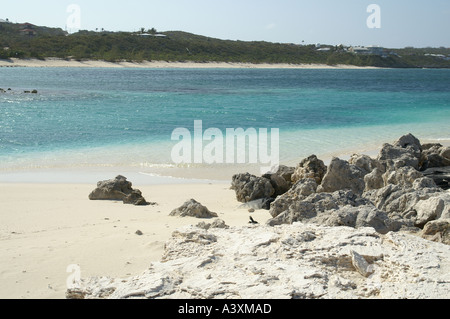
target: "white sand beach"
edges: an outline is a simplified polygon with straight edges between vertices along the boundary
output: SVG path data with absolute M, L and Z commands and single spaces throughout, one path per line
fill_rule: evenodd
M 273 64 L 263 63 L 259 64 L 247 63 L 210 62 L 203 63 L 190 61 L 182 62 L 155 61 L 133 62 L 110 62 L 98 60 L 90 60 L 82 61 L 54 58 L 46 58 L 45 60 L 35 59 L 13 59 L 7 60 L 0 60 L 0 67 L 71 67 L 76 68 L 80 67 L 91 68 L 249 68 L 272 69 L 354 69 L 369 68 L 373 69 L 376 67 L 362 67 L 347 65 L 337 65 L 333 66 L 322 64 Z
M 262 224 L 272 217 L 267 210 L 258 210 L 251 214 L 237 201 L 235 192 L 231 188 L 231 176 L 226 180 L 191 179 L 202 175 L 210 177 L 206 171 L 184 170 L 184 179 L 168 178 L 110 169 L 77 168 L 73 169 L 2 172 L 0 176 L 0 254 L 2 258 L 0 265 L 0 298 L 53 299 L 65 298 L 67 277 L 72 274 L 66 271 L 69 265 L 79 265 L 82 278 L 101 276 L 120 278 L 138 275 L 147 269 L 152 262 L 159 261 L 163 253 L 165 242 L 169 240 L 173 232 L 183 226 L 195 225 L 204 220 L 188 217 L 170 217 L 170 212 L 191 198 L 196 200 L 218 215 L 228 226 L 243 226 L 248 224 L 250 215 Z M 124 174 L 133 184 L 133 188 L 138 188 L 149 203 L 154 201 L 157 205 L 143 206 L 124 205 L 121 201 L 91 201 L 87 197 L 96 186 L 97 181 L 114 178 L 117 174 Z M 340 153 L 339 157 L 348 161 L 350 153 Z M 375 157 L 378 150 L 363 153 Z M 327 164 L 331 158 L 323 157 Z M 439 141 L 447 147 L 450 143 Z M 137 235 L 139 229 L 144 235 Z M 236 169 L 235 173 L 242 173 Z
M 147 269 L 151 262 L 159 260 L 163 251 L 164 244 L 170 237 L 173 231 L 184 225 L 195 225 L 203 220 L 189 217 L 169 217 L 170 212 L 193 197 L 214 212 L 230 226 L 246 225 L 250 216 L 246 209 L 238 209 L 239 205 L 229 183 L 174 184 L 141 186 L 137 184 L 132 187 L 140 189 L 148 202 L 156 202 L 157 205 L 140 207 L 113 201 L 90 201 L 87 196 L 96 186 L 85 184 L 44 184 L 2 183 L 0 187 L 1 216 L 0 231 L 0 254 L 2 258 L 0 265 L 0 298 L 33 298 L 65 298 L 66 281 L 70 273 L 66 272 L 67 267 L 72 264 L 79 265 L 82 277 L 101 276 L 123 277 L 138 274 Z M 267 211 L 257 211 L 251 215 L 257 220 L 264 222 L 270 217 Z M 136 234 L 137 229 L 143 232 L 141 236 Z

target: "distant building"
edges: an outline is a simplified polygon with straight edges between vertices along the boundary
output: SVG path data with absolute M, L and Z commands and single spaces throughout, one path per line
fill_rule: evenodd
M 18 31 L 22 34 L 28 36 L 35 36 L 37 33 L 35 29 L 35 25 L 32 24 L 27 22 L 27 23 L 20 24 L 20 25 L 22 29 Z
M 155 37 L 166 38 L 167 36 L 163 34 L 157 34 L 143 33 L 139 33 L 141 34 L 137 34 L 137 35 L 145 37 Z
M 384 51 L 385 51 L 383 47 L 375 46 L 368 46 L 367 49 L 369 50 L 369 54 L 380 55 L 384 55 Z
M 354 47 L 350 47 L 349 52 L 351 52 L 357 54 L 369 54 L 369 50 L 365 47 L 358 46 Z
M 375 46 L 366 46 L 368 47 L 361 46 L 358 46 L 354 47 L 350 47 L 348 51 L 357 54 L 375 55 L 384 56 L 385 54 L 385 50 L 383 47 Z

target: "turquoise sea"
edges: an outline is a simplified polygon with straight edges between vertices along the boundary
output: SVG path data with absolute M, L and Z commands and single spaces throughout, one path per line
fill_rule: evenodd
M 0 173 L 40 168 L 128 167 L 150 172 L 154 169 L 167 169 L 177 167 L 171 159 L 171 150 L 177 142 L 170 138 L 175 128 L 185 128 L 194 132 L 194 120 L 202 120 L 203 129 L 217 128 L 225 133 L 227 128 L 278 128 L 280 132 L 280 163 L 293 165 L 312 153 L 320 156 L 373 149 L 385 142 L 393 142 L 403 134 L 412 133 L 422 140 L 450 141 L 450 70 L 408 69 L 365 69 L 349 70 L 327 69 L 129 69 L 65 68 L 0 68 L 0 87 L 8 91 L 0 94 Z M 182 168 L 193 166 L 220 171 L 220 164 L 177 165 Z M 37 89 L 38 94 L 27 94 L 23 91 Z

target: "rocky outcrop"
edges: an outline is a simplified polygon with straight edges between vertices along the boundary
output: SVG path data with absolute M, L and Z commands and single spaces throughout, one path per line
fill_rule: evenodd
M 274 198 L 287 192 L 292 186 L 291 178 L 294 173 L 295 168 L 282 165 L 280 165 L 277 172 L 272 174 L 266 174 L 261 177 L 268 179 L 274 189 L 274 192 L 272 196 Z
M 422 232 L 422 237 L 429 240 L 434 241 L 448 245 L 450 245 L 450 219 L 438 219 L 440 220 L 429 221 L 425 226 Z
M 275 201 L 271 203 L 270 208 L 270 214 L 275 217 L 287 210 L 295 202 L 301 201 L 305 199 L 312 194 L 316 193 L 317 188 L 318 186 L 315 180 L 310 178 L 300 180 L 287 192 L 281 196 L 277 197 Z
M 316 155 L 311 155 L 310 157 L 303 159 L 300 163 L 295 169 L 294 173 L 292 175 L 292 182 L 295 183 L 303 179 L 307 179 L 311 178 L 315 180 L 318 185 L 320 185 L 327 171 L 327 168 L 322 160 L 318 159 Z
M 445 190 L 446 190 L 450 189 L 450 166 L 446 166 L 448 167 L 430 168 L 422 172 L 423 175 L 430 178 L 434 181 L 437 186 Z
M 380 189 L 369 191 L 364 193 L 363 197 L 371 202 L 378 208 L 386 212 L 390 215 L 397 215 L 406 218 L 412 214 L 415 215 L 414 206 L 420 201 L 429 199 L 431 197 L 441 194 L 442 190 L 436 187 L 433 181 L 427 178 L 422 178 L 415 181 L 412 186 L 406 188 L 399 185 L 390 184 Z
M 399 146 L 394 146 L 390 144 L 384 144 L 378 156 L 377 160 L 384 166 L 386 170 L 394 170 L 406 166 L 411 166 L 416 169 L 419 169 L 419 160 L 417 157 L 415 152 L 410 148 L 403 148 Z
M 235 190 L 237 201 L 245 203 L 250 202 L 255 200 L 267 198 L 271 198 L 274 194 L 275 190 L 270 180 L 266 178 L 262 177 L 258 177 L 247 173 L 244 174 L 238 174 L 233 176 L 231 189 Z
M 162 260 L 151 264 L 147 270 L 141 274 L 130 278 L 113 278 L 103 277 L 83 278 L 78 286 L 67 291 L 67 298 L 101 299 L 259 299 L 263 296 L 268 299 L 433 299 L 450 298 L 450 251 L 447 246 L 405 233 L 393 232 L 383 235 L 370 228 L 333 227 L 296 223 L 277 227 L 255 226 L 204 229 L 195 227 L 189 227 L 177 230 L 166 244 Z
M 330 299 L 348 298 L 401 299 L 425 299 L 450 298 L 450 217 L 450 191 L 444 191 L 426 171 L 420 172 L 423 154 L 432 147 L 421 145 L 419 140 L 409 133 L 392 144 L 385 144 L 376 159 L 356 154 L 347 161 L 335 158 L 325 170 L 316 156 L 305 159 L 290 176 L 294 184 L 285 192 L 275 190 L 289 181 L 288 174 L 277 173 L 258 177 L 248 174 L 241 174 L 233 176 L 233 187 L 246 208 L 261 205 L 268 199 L 276 197 L 270 207 L 271 218 L 266 225 L 256 222 L 240 227 L 229 227 L 220 219 L 177 230 L 166 244 L 161 262 L 152 263 L 148 270 L 139 276 L 117 279 L 98 277 L 82 280 L 79 286 L 67 291 L 67 298 L 88 299 L 92 298 L 191 299 L 258 299 L 262 296 L 269 299 L 293 298 Z M 204 206 L 192 200 L 173 212 L 174 215 L 187 215 L 186 211 L 207 210 Z
M 429 168 L 446 167 L 450 166 L 450 147 L 445 147 L 440 144 L 425 144 L 423 147 L 423 151 L 420 157 L 420 169 L 423 171 L 429 169 Z
M 126 195 L 123 199 L 123 203 L 125 204 L 129 204 L 137 206 L 143 206 L 150 205 L 150 203 L 148 203 L 142 195 L 142 193 L 140 190 L 134 189 L 130 194 Z
M 126 177 L 119 175 L 114 179 L 97 182 L 97 188 L 92 191 L 89 195 L 89 200 L 110 200 L 123 201 L 124 204 L 143 205 L 147 205 L 149 204 L 142 195 L 142 193 L 140 190 L 132 188 L 132 183 L 128 181 Z
M 333 226 L 372 227 L 382 234 L 390 231 L 407 230 L 420 233 L 428 223 L 438 220 L 450 218 L 447 210 L 450 206 L 448 193 L 444 192 L 448 185 L 445 173 L 438 177 L 439 172 L 446 172 L 447 167 L 433 168 L 423 172 L 419 172 L 419 160 L 424 152 L 432 148 L 427 146 L 422 147 L 419 140 L 409 133 L 392 144 L 384 144 L 376 160 L 366 155 L 355 154 L 347 161 L 337 158 L 333 158 L 319 184 L 313 179 L 303 179 L 294 184 L 287 192 L 275 199 L 270 208 L 271 219 L 266 224 L 273 226 L 298 222 L 319 224 Z M 316 157 L 312 156 L 308 161 L 321 162 Z M 439 154 L 447 154 L 445 149 L 438 148 Z M 302 163 L 306 163 L 309 159 L 305 159 Z M 434 181 L 439 181 L 439 187 Z M 298 167 L 303 169 L 302 164 Z
M 200 203 L 193 199 L 189 199 L 191 200 L 186 201 L 183 205 L 178 208 L 173 210 L 170 214 L 170 216 L 188 217 L 203 218 L 210 218 L 219 217 L 216 213 L 209 211 L 209 209 Z
M 270 212 L 273 217 L 267 221 L 267 225 L 272 226 L 286 224 L 291 224 L 295 222 L 310 223 L 332 226 L 365 227 L 372 227 L 379 232 L 384 234 L 390 231 L 396 231 L 406 224 L 403 220 L 396 218 L 391 219 L 385 212 L 378 209 L 369 201 L 355 194 L 350 190 L 345 190 L 332 193 L 315 193 L 301 200 L 294 200 L 294 196 L 286 197 L 291 201 L 285 200 L 278 204 L 279 199 L 273 203 Z
M 334 192 L 338 190 L 351 189 L 354 193 L 358 194 L 362 194 L 365 188 L 364 177 L 367 173 L 367 171 L 355 165 L 351 164 L 344 160 L 337 158 L 333 158 L 321 183 L 316 192 Z

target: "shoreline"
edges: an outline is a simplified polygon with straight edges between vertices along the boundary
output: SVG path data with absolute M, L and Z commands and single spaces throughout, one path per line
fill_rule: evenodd
M 208 69 L 212 68 L 255 69 L 382 69 L 377 67 L 362 67 L 350 65 L 337 65 L 333 66 L 322 64 L 299 64 L 277 63 L 276 64 L 264 63 L 259 64 L 251 63 L 221 62 L 194 62 L 190 61 L 182 62 L 154 61 L 132 62 L 110 62 L 99 60 L 90 60 L 80 61 L 55 58 L 46 58 L 45 60 L 33 59 L 19 59 L 13 58 L 9 60 L 0 60 L 0 67 L 31 67 L 40 68 L 44 67 L 51 68 L 136 68 L 163 68 Z
M 6 173 L 0 172 L 0 200 L 2 204 L 0 230 L 0 252 L 3 262 L 0 266 L 0 279 L 2 283 L 0 298 L 51 299 L 64 299 L 71 265 L 78 265 L 82 278 L 101 277 L 121 278 L 137 276 L 150 267 L 151 263 L 160 261 L 166 244 L 176 230 L 186 226 L 195 225 L 203 221 L 192 217 L 169 217 L 170 212 L 192 198 L 214 212 L 231 227 L 248 226 L 249 215 L 262 224 L 271 218 L 268 210 L 257 210 L 252 213 L 236 199 L 235 191 L 230 189 L 232 175 L 225 180 L 195 179 L 186 175 L 182 178 L 146 175 L 141 172 L 109 167 L 100 169 L 78 167 L 76 171 L 67 169 L 12 172 L 9 180 Z M 121 201 L 90 201 L 88 196 L 100 180 L 112 179 L 119 174 L 127 177 L 135 189 L 139 189 L 146 200 L 157 205 L 143 206 L 124 205 Z M 358 153 L 374 157 L 379 151 L 369 145 Z M 341 151 L 340 158 L 347 160 L 354 152 Z M 318 157 L 327 162 L 332 159 L 323 155 Z M 440 143 L 450 146 L 450 141 Z M 236 174 L 241 172 L 235 168 Z
M 0 184 L 88 184 L 95 185 L 98 181 L 113 178 L 118 175 L 122 175 L 138 184 L 147 186 L 164 185 L 211 184 L 231 183 L 232 175 L 247 172 L 260 177 L 260 165 L 248 164 L 218 164 L 188 167 L 171 167 L 171 165 L 139 166 L 101 165 L 82 165 L 76 166 L 32 167 L 19 167 L 0 169 Z M 383 143 L 371 143 L 362 148 L 350 148 L 331 152 L 314 154 L 328 166 L 334 156 L 344 160 L 349 160 L 353 154 L 364 154 L 376 159 Z M 296 160 L 280 161 L 280 165 L 297 167 L 301 160 L 314 153 L 298 158 Z M 446 147 L 450 147 L 450 140 L 422 139 L 421 143 L 438 143 Z

